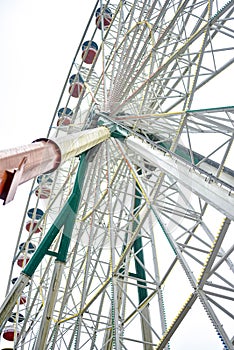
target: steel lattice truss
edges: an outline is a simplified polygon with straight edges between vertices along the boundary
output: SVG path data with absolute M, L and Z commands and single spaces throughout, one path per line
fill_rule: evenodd
M 24 292 L 27 296 L 27 304 L 16 306 L 15 312 L 24 314 L 24 322 L 15 321 L 20 333 L 14 345 L 16 349 L 96 349 L 101 350 L 124 349 L 182 349 L 196 343 L 201 349 L 203 343 L 218 350 L 233 349 L 234 256 L 233 233 L 234 170 L 231 169 L 234 107 L 216 105 L 216 101 L 206 106 L 212 95 L 211 83 L 222 78 L 223 72 L 232 68 L 234 53 L 234 2 L 190 1 L 114 1 L 104 4 L 112 11 L 112 22 L 106 30 L 98 30 L 93 22 L 84 34 L 86 40 L 95 39 L 100 45 L 93 65 L 89 66 L 82 62 L 79 49 L 68 76 L 79 73 L 84 78 L 85 88 L 76 101 L 68 94 L 68 78 L 58 108 L 67 106 L 73 110 L 73 120 L 70 126 L 57 126 L 54 120 L 52 125 L 57 136 L 97 126 L 98 120 L 117 125 L 130 137 L 122 140 L 113 137 L 89 151 L 81 201 L 67 261 L 62 271 L 61 281 L 56 291 L 56 302 L 48 324 L 43 313 L 50 300 L 48 290 L 56 269 L 55 256 L 45 256 Z M 27 208 L 44 206 L 44 215 L 29 233 L 22 229 L 20 235 L 37 246 L 71 193 L 79 158 L 67 162 L 51 175 L 44 176 L 40 184 L 34 183 Z M 34 197 L 35 190 L 46 185 L 51 188 L 51 197 L 45 200 Z M 48 338 L 40 343 L 40 329 L 48 326 Z M 59 235 L 51 247 L 51 251 L 57 252 L 60 241 Z M 41 227 L 40 233 L 35 233 L 36 227 Z M 196 107 L 202 95 L 200 108 Z

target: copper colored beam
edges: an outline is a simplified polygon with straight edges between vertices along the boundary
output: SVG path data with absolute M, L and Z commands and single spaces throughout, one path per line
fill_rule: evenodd
M 18 185 L 19 185 L 41 174 L 53 171 L 58 167 L 61 161 L 61 153 L 60 149 L 55 142 L 47 139 L 41 139 L 35 141 L 31 144 L 7 150 L 0 151 L 0 198 L 4 200 L 4 204 L 10 202 L 14 197 Z

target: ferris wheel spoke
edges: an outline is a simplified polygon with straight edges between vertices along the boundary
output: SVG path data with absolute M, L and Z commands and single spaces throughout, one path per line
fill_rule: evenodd
M 145 65 L 146 67 L 147 61 L 144 61 L 146 62 L 142 64 L 141 69 L 141 70 L 144 69 Z M 173 21 L 172 21 L 169 26 L 168 29 L 169 31 L 173 26 Z M 177 15 L 174 16 L 174 21 L 176 21 L 177 17 Z M 139 74 L 141 71 L 140 72 L 138 68 L 137 71 L 137 75 L 139 75 Z M 156 42 L 154 50 L 155 48 L 155 50 L 157 49 L 156 45 L 157 47 L 157 43 Z M 148 57 L 148 61 L 150 57 L 150 56 L 149 54 Z M 134 83 L 133 82 L 132 80 L 132 84 L 128 85 L 130 86 Z M 137 60 L 138 62 L 139 60 L 139 56 Z M 179 11 L 178 16 L 180 12 L 181 11 Z M 165 54 L 164 56 L 166 56 Z M 163 39 L 163 36 L 162 37 Z M 159 42 L 160 44 L 160 41 Z
M 192 63 L 188 65 L 189 66 L 192 67 L 195 63 L 198 58 L 194 53 L 190 53 L 189 56 L 188 55 L 186 51 L 188 47 L 192 45 L 194 41 L 206 31 L 208 30 L 208 25 L 206 24 L 201 26 L 203 27 L 202 28 L 197 30 L 190 38 L 181 48 L 177 50 L 176 54 L 173 54 L 166 64 L 162 65 L 162 66 L 159 71 L 158 71 L 151 76 L 150 80 L 145 82 L 146 83 L 141 84 L 140 88 L 137 89 L 132 96 L 133 97 L 128 97 L 127 102 L 131 99 L 137 94 L 141 93 L 141 90 L 144 89 L 145 85 L 151 82 L 155 83 L 155 79 L 159 76 L 160 70 L 163 71 L 167 68 L 167 66 L 171 61 L 172 65 L 174 60 L 175 61 L 177 56 L 179 58 L 180 54 L 185 51 L 185 52 L 184 56 L 182 53 L 182 57 L 184 57 L 184 64 L 182 60 L 181 58 L 181 63 L 183 63 L 183 66 L 187 66 L 186 62 L 187 62 L 187 57 L 192 57 L 190 59 Z M 167 79 L 165 83 L 166 83 L 165 88 L 172 77 L 171 73 L 176 71 L 176 66 L 175 66 L 169 70 L 169 74 Z M 174 83 L 174 87 L 175 87 L 184 75 L 184 74 L 178 77 L 179 81 Z M 228 8 L 227 6 L 223 11 L 224 15 L 227 12 Z M 215 35 L 220 34 L 217 30 L 213 35 L 214 39 Z M 217 75 L 216 71 L 213 75 L 213 77 Z M 208 82 L 212 77 L 212 76 L 207 79 Z M 206 46 L 209 45 L 209 39 L 206 45 Z M 203 83 L 199 83 L 200 88 Z M 169 92 L 165 94 L 167 94 L 171 91 L 174 91 L 169 89 Z M 217 56 L 219 50 L 214 50 L 217 51 Z M 118 111 L 120 108 L 122 107 L 118 107 Z M 161 90 L 161 92 L 159 95 L 163 92 Z M 204 70 L 204 67 L 201 68 Z M 143 65 L 142 68 L 144 67 Z M 160 93 L 160 88 L 159 91 Z
M 151 57 L 151 51 L 141 65 L 140 70 L 138 67 L 139 62 L 141 62 L 143 56 L 143 60 L 144 58 L 143 54 L 146 49 L 146 46 L 143 46 L 138 55 L 136 55 L 135 61 L 133 61 L 132 65 L 132 69 L 133 70 L 128 73 L 127 80 L 131 75 L 135 79 L 137 78 L 135 77 L 134 76 L 134 69 L 137 73 L 138 76 L 141 72 L 146 66 Z M 149 39 L 152 43 L 151 42 L 152 48 L 152 50 L 156 51 L 159 46 L 160 48 L 160 43 L 162 42 L 164 38 L 171 29 L 172 28 L 174 23 L 181 12 L 186 5 L 187 1 L 185 1 L 179 8 L 177 13 L 174 16 L 167 28 L 163 33 L 155 44 L 154 45 L 154 40 L 150 34 L 148 34 Z M 139 40 L 136 44 L 136 47 L 138 47 L 140 42 L 142 41 L 142 36 L 144 33 L 144 31 L 142 31 Z M 152 31 L 157 25 L 158 27 L 158 20 L 153 24 L 152 29 L 149 27 Z M 133 36 L 132 41 L 132 43 L 133 41 L 135 46 L 135 39 Z M 161 62 L 157 64 L 160 66 L 163 63 Z M 131 83 L 134 84 L 135 80 L 132 80 Z M 147 28 L 146 24 L 143 28 L 143 29 Z M 165 52 L 162 56 L 167 56 Z M 124 93 L 126 94 L 130 91 L 128 90 Z M 128 84 L 129 87 L 132 86 Z M 133 52 L 133 56 L 134 58 L 134 54 Z

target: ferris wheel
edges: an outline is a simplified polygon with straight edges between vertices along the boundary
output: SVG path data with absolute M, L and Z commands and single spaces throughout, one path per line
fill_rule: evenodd
M 17 159 L 20 170 L 15 172 L 9 192 L 0 188 L 1 198 L 7 202 L 13 198 L 16 186 L 25 169 L 31 174 L 23 176 L 22 182 L 33 176 L 38 175 L 32 185 L 17 243 L 8 288 L 9 293 L 0 309 L 1 349 L 54 350 L 58 349 L 111 350 L 156 350 L 211 349 L 215 350 L 234 349 L 234 250 L 233 237 L 234 173 L 232 161 L 233 121 L 234 106 L 221 105 L 221 98 L 228 86 L 224 81 L 226 72 L 230 74 L 234 60 L 234 1 L 154 0 L 96 2 L 71 66 L 46 138 L 38 140 L 25 150 L 28 155 Z M 28 158 L 33 151 L 41 156 L 38 165 L 27 166 Z M 215 92 L 220 86 L 220 100 Z

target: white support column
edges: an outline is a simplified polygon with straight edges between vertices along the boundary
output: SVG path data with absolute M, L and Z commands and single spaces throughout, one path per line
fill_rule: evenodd
M 52 320 L 54 309 L 56 302 L 63 272 L 65 263 L 64 263 L 60 261 L 56 261 L 53 274 L 51 281 L 50 286 L 46 300 L 46 304 L 45 305 L 41 323 L 42 327 L 40 327 L 39 332 L 37 337 L 37 341 L 34 348 L 36 350 L 42 350 L 46 349 L 47 338 Z
M 22 273 L 17 280 L 14 286 L 10 292 L 7 296 L 2 305 L 0 308 L 0 325 L 1 327 L 4 323 L 10 316 L 13 309 L 16 304 L 16 300 L 20 297 L 25 287 L 28 283 L 30 281 L 30 277 Z
M 62 155 L 61 163 L 71 158 L 76 156 L 108 139 L 110 136 L 110 132 L 108 128 L 103 126 L 101 126 L 94 129 L 89 129 L 72 134 L 69 134 L 61 138 L 58 138 L 53 140 L 58 146 L 61 151 L 61 157 Z
M 230 219 L 234 221 L 234 193 L 230 193 L 229 189 L 221 186 L 214 181 L 214 177 L 210 180 L 203 174 L 198 172 L 191 166 L 182 160 L 165 153 L 158 149 L 152 147 L 151 145 L 144 142 L 140 139 L 131 135 L 130 137 L 126 139 L 126 143 L 129 148 L 136 152 L 149 162 L 153 164 L 167 174 L 171 176 L 184 186 L 221 212 Z

